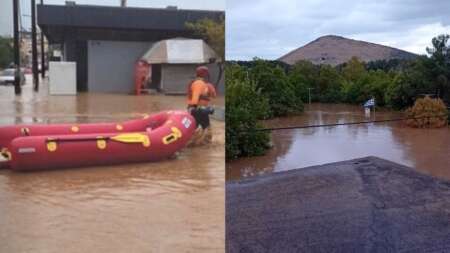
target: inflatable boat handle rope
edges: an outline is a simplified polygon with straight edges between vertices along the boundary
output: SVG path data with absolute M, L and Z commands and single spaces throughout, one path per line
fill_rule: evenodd
M 134 133 L 130 133 L 128 134 L 120 134 L 115 136 L 109 137 L 105 137 L 101 136 L 93 138 L 48 138 L 47 137 L 46 142 L 71 142 L 88 141 L 109 140 L 111 140 L 124 143 L 143 143 L 147 141 L 148 141 L 148 136 L 144 135 L 145 134 Z

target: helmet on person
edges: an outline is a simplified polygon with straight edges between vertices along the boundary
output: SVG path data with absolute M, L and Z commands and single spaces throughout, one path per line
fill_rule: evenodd
M 209 72 L 208 67 L 204 66 L 200 66 L 196 68 L 196 76 L 200 78 L 208 79 L 209 77 Z

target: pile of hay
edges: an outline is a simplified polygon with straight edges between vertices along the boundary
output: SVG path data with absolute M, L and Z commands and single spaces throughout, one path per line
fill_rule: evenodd
M 447 107 L 441 99 L 433 99 L 429 97 L 425 97 L 416 100 L 414 105 L 410 108 L 406 110 L 407 117 L 416 119 L 408 119 L 405 123 L 409 126 L 419 128 L 438 128 L 447 126 L 448 122 L 448 114 Z

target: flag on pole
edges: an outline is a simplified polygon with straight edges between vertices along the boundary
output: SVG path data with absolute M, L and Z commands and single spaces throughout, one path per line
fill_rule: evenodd
M 370 99 L 364 103 L 364 107 L 374 107 L 375 105 L 375 99 L 373 98 L 371 99 Z

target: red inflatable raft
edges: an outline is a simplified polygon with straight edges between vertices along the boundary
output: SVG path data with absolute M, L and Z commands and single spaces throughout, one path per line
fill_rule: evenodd
M 137 162 L 157 161 L 169 157 L 185 146 L 192 136 L 196 127 L 195 119 L 185 111 L 166 111 L 135 120 L 131 120 L 123 123 L 75 124 L 31 125 L 21 125 L 0 127 L 0 146 L 2 154 L 7 161 L 3 163 L 3 167 L 8 167 L 14 170 L 36 170 L 101 165 L 106 165 Z

